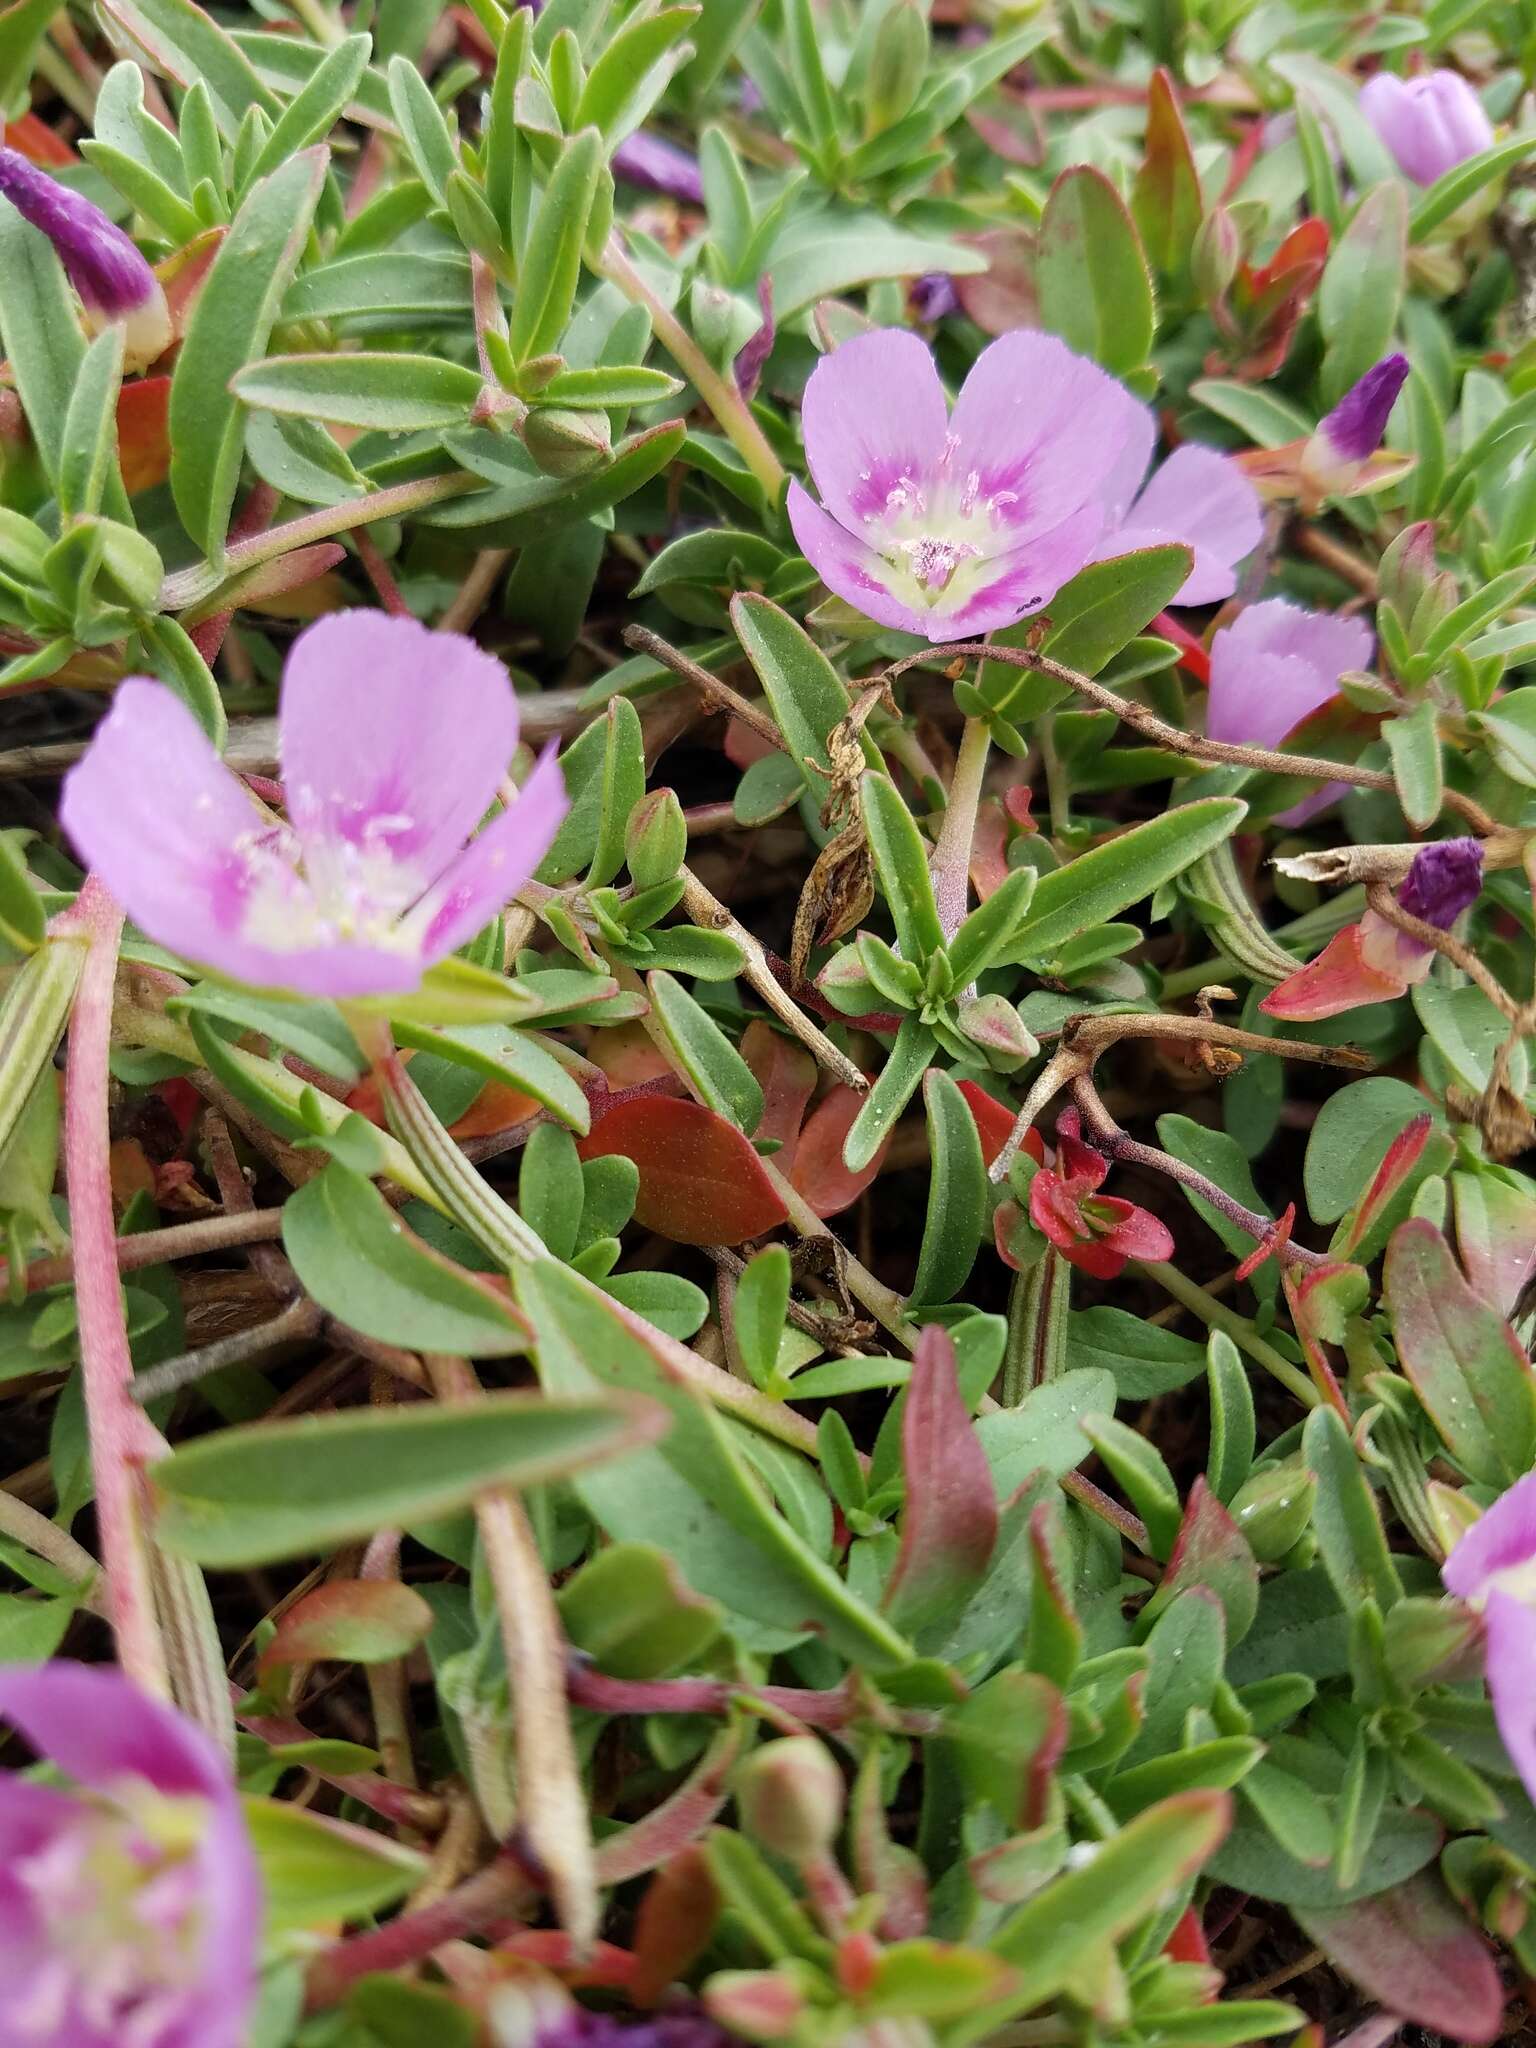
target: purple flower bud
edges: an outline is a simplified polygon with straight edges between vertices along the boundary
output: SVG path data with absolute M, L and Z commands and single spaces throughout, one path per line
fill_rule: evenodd
M 952 276 L 944 272 L 929 272 L 913 280 L 909 292 L 912 309 L 918 319 L 925 322 L 934 322 L 953 314 L 959 307 L 959 299 Z
M 1324 418 L 1303 449 L 1298 467 L 1319 498 L 1351 492 L 1381 443 L 1390 414 L 1410 370 L 1407 357 L 1395 352 L 1371 368 Z
M 1440 69 L 1406 80 L 1386 71 L 1373 76 L 1361 91 L 1359 105 L 1362 114 L 1391 153 L 1403 174 L 1415 183 L 1427 187 L 1461 163 L 1493 146 L 1494 131 L 1475 89 L 1457 72 Z
M 1444 930 L 1449 929 L 1460 915 L 1477 899 L 1482 884 L 1483 854 L 1481 843 L 1474 838 L 1466 837 L 1434 842 L 1422 848 L 1416 855 L 1397 898 L 1406 912 Z
M 9 147 L 0 146 L 0 194 L 31 224 L 50 239 L 93 327 L 120 320 L 125 326 L 128 367 L 141 367 L 162 352 L 172 338 L 168 311 L 158 280 L 132 240 L 96 207 Z
M 772 276 L 765 272 L 758 281 L 758 298 L 762 316 L 762 325 L 737 353 L 734 364 L 734 375 L 738 390 L 749 400 L 755 393 L 763 367 L 775 344 L 776 326 L 773 305 Z
M 615 176 L 636 187 L 657 192 L 687 204 L 700 205 L 704 204 L 704 191 L 696 159 L 687 151 L 657 136 L 638 130 L 619 144 L 612 157 L 611 166 Z

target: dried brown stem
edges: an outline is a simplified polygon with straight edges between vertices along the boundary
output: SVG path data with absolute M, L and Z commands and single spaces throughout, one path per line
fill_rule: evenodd
M 1371 910 L 1406 936 L 1446 958 L 1470 978 L 1508 1021 L 1515 1025 L 1522 1019 L 1522 1008 L 1475 954 L 1452 934 L 1404 909 L 1391 888 L 1384 881 L 1367 885 L 1367 899 Z
M 623 637 L 626 644 L 637 651 L 647 654 L 700 691 L 710 708 L 728 712 L 778 751 L 789 752 L 782 734 L 773 720 L 728 685 L 650 629 L 637 625 L 625 628 Z

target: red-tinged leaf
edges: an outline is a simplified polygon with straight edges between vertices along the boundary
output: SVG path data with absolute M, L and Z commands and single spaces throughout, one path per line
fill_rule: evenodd
M 1236 1282 L 1243 1282 L 1289 1243 L 1296 1217 L 1296 1205 L 1291 1201 L 1269 1231 L 1257 1243 L 1254 1250 L 1241 1263 L 1235 1271 L 1234 1278 Z
M 498 1937 L 497 1951 L 557 1975 L 572 1988 L 625 1989 L 630 1985 L 634 1965 L 629 1951 L 603 1940 L 585 1944 L 563 1929 L 554 1928 L 515 1929 Z
M 1361 927 L 1357 923 L 1340 930 L 1316 958 L 1270 990 L 1258 1006 L 1266 1015 L 1291 1021 L 1314 1022 L 1366 1005 L 1393 999 L 1403 994 L 1407 985 L 1396 976 L 1384 974 L 1369 964 L 1361 952 Z
M 1459 1256 L 1472 1286 L 1483 1301 L 1504 1315 L 1512 1314 L 1536 1268 L 1536 1201 L 1510 1184 L 1489 1173 L 1457 1172 L 1450 1177 Z
M 542 1113 L 542 1106 L 537 1100 L 500 1082 L 489 1081 L 466 1112 L 449 1127 L 450 1135 L 458 1140 L 497 1135 L 533 1119 Z
M 116 415 L 120 466 L 125 489 L 131 495 L 163 483 L 168 475 L 170 460 L 168 409 L 171 380 L 169 376 L 153 376 L 126 383 L 120 391 Z
M 953 1744 L 960 1775 L 972 1797 L 992 1804 L 1009 1827 L 1027 1831 L 1042 1824 L 1048 1807 L 1051 1780 L 1069 1739 L 1069 1719 L 1065 1701 L 1057 1688 L 1039 1674 L 1011 1668 L 982 1684 L 945 1719 L 944 1735 Z
M 898 1627 L 909 1634 L 944 1616 L 959 1613 L 984 1576 L 997 1536 L 998 1508 L 988 1462 L 959 1388 L 954 1344 L 941 1326 L 929 1323 L 920 1333 L 901 1420 L 906 1492 L 901 1521 L 901 1548 L 885 1592 L 884 1607 Z
M 212 228 L 158 267 L 157 273 L 164 289 L 172 321 L 173 336 L 178 340 L 183 338 L 198 297 L 220 247 L 226 230 L 221 226 Z
M 1330 247 L 1327 223 L 1312 216 L 1287 235 L 1267 266 L 1241 270 L 1232 290 L 1233 307 L 1247 339 L 1249 354 L 1235 366 L 1237 375 L 1251 381 L 1261 381 L 1273 375 L 1286 358 L 1299 320 L 1321 279 Z
M 1282 1269 L 1282 1285 L 1291 1313 L 1293 1325 L 1314 1383 L 1348 1428 L 1353 1426 L 1349 1408 L 1326 1353 L 1321 1328 L 1323 1322 L 1329 1320 L 1327 1299 L 1324 1295 L 1309 1301 L 1306 1282 L 1298 1282 L 1291 1269 Z
M 1391 1238 L 1384 1266 L 1384 1295 L 1392 1316 L 1399 1362 L 1452 1455 L 1473 1480 L 1502 1489 L 1527 1472 L 1536 1460 L 1536 1384 L 1524 1348 L 1503 1316 L 1480 1300 L 1461 1272 L 1443 1235 L 1427 1218 L 1402 1222 Z
M 259 1668 L 263 1675 L 278 1668 L 323 1661 L 371 1664 L 399 1659 L 424 1641 L 434 1625 L 433 1610 L 419 1594 L 396 1580 L 330 1580 L 302 1598 L 282 1617 L 273 1639 L 261 1656 Z
M 1040 325 L 1039 302 L 1035 281 L 1033 236 L 1017 228 L 996 228 L 958 238 L 988 257 L 987 270 L 954 278 L 954 286 L 962 309 L 986 334 L 1000 335 L 1022 326 L 1034 328 Z
M 1195 1964 L 1206 1967 L 1211 1966 L 1212 1958 L 1198 1911 L 1190 1906 L 1176 1924 L 1164 1946 L 1163 1953 L 1176 1962 Z
M 1150 1619 L 1183 1591 L 1201 1587 L 1215 1596 L 1225 1612 L 1227 1642 L 1234 1645 L 1247 1633 L 1257 1613 L 1259 1570 L 1251 1548 L 1202 1475 L 1195 1479 L 1189 1494 L 1181 1527 L 1158 1591 L 1143 1613 Z
M 222 608 L 251 607 L 282 616 L 295 616 L 291 594 L 311 589 L 346 555 L 340 543 L 326 541 L 295 549 L 253 569 L 237 579 L 220 594 L 219 603 Z
M 607 1110 L 587 1137 L 577 1142 L 583 1160 L 616 1154 L 630 1158 L 640 1171 L 635 1216 L 642 1226 L 680 1243 L 734 1245 L 772 1230 L 786 1221 L 787 1212 L 751 1144 L 738 1128 L 696 1101 L 660 1096 L 635 1097 Z
M 962 1079 L 958 1084 L 976 1124 L 984 1161 L 990 1167 L 1010 1134 L 1016 1119 L 1014 1113 L 974 1082 Z M 1031 1125 L 1023 1139 L 1022 1148 L 1037 1164 L 1044 1165 L 1045 1149 L 1041 1135 Z
M 1113 1219 L 1111 1228 L 1102 1239 L 1103 1245 L 1123 1256 L 1158 1262 L 1168 1261 L 1174 1253 L 1174 1239 L 1164 1223 L 1143 1207 L 1116 1197 L 1096 1197 L 1091 1210 L 1102 1219 L 1107 1215 Z
M 842 1162 L 845 1139 L 866 1098 L 851 1088 L 838 1083 L 816 1107 L 800 1133 L 790 1177 L 792 1184 L 824 1221 L 848 1208 L 879 1174 L 891 1142 L 889 1135 L 866 1166 L 855 1172 Z
M 1145 158 L 1137 173 L 1131 200 L 1131 211 L 1149 259 L 1166 277 L 1180 278 L 1187 274 L 1192 246 L 1204 212 L 1200 183 L 1189 136 L 1167 71 L 1159 67 L 1149 84 Z
M 1490 2043 L 1500 2031 L 1504 2001 L 1502 1986 L 1485 1937 L 1464 1918 L 1438 1876 L 1422 1872 L 1390 1890 L 1337 1910 L 1290 1908 L 1300 1926 L 1342 1972 L 1389 2011 L 1436 2034 L 1469 2044 Z
M 875 1931 L 886 1941 L 908 1940 L 926 1932 L 930 1923 L 928 1878 L 924 1864 L 914 1851 L 892 1841 L 877 1749 L 869 1751 L 860 1770 L 850 1802 L 849 1842 L 857 1885 L 860 1895 L 880 1897 L 880 1912 Z
M 745 1735 L 741 1722 L 730 1722 L 714 1737 L 683 1784 L 631 1826 L 605 1836 L 595 1852 L 598 1882 L 608 1888 L 662 1867 L 699 1839 L 712 1824 L 730 1797 L 730 1778 Z
M 1335 1237 L 1333 1250 L 1346 1255 L 1354 1251 L 1396 1195 L 1408 1185 L 1433 1131 L 1433 1118 L 1426 1112 L 1411 1120 L 1393 1140 L 1369 1186 Z
M 47 167 L 65 167 L 79 163 L 78 154 L 54 133 L 37 115 L 29 112 L 4 125 L 4 145 L 16 150 L 34 164 Z
M 721 1901 L 705 1854 L 693 1843 L 679 1848 L 652 1878 L 640 1901 L 634 1926 L 634 1967 L 629 1987 L 632 2000 L 643 2008 L 655 2006 L 673 1983 L 682 1978 L 711 1940 Z
M 1007 859 L 1007 849 L 1010 833 L 1008 815 L 999 799 L 988 797 L 980 804 L 973 840 L 970 863 L 970 876 L 981 900 L 989 898 L 1011 873 Z
M 805 1111 L 816 1086 L 817 1070 L 814 1059 L 805 1048 L 761 1019 L 751 1022 L 741 1038 L 740 1052 L 763 1092 L 765 1110 L 752 1136 L 759 1140 L 778 1140 L 781 1148 L 773 1157 L 780 1172 L 791 1172 Z

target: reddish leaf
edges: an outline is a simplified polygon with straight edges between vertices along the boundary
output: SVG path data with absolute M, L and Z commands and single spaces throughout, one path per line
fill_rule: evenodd
M 1168 73 L 1159 67 L 1149 84 L 1145 158 L 1136 175 L 1130 209 L 1153 267 L 1171 277 L 1185 274 L 1204 209 L 1191 143 Z
M 984 1160 L 989 1167 L 996 1158 L 1016 1122 L 1014 1113 L 974 1082 L 962 1079 L 958 1084 L 976 1124 Z M 1039 1164 L 1044 1165 L 1045 1147 L 1039 1133 L 1031 1125 L 1024 1138 L 1021 1148 Z
M 1233 313 L 1249 355 L 1235 366 L 1239 376 L 1258 382 L 1272 375 L 1284 361 L 1298 322 L 1321 278 L 1329 252 L 1329 232 L 1325 221 L 1311 216 L 1288 234 L 1269 263 L 1258 268 L 1243 267 L 1234 284 L 1228 322 Z
M 162 483 L 168 474 L 170 459 L 168 408 L 171 380 L 167 375 L 141 378 L 123 385 L 119 395 L 116 414 L 120 465 L 125 489 L 131 495 Z
M 322 1661 L 370 1664 L 399 1658 L 425 1640 L 434 1625 L 433 1610 L 420 1595 L 395 1580 L 331 1580 L 302 1598 L 282 1617 L 273 1640 L 262 1655 L 259 1668 L 263 1675 L 276 1668 Z
M 680 1243 L 734 1245 L 774 1229 L 786 1220 L 787 1212 L 748 1139 L 734 1125 L 696 1101 L 654 1095 L 630 1099 L 607 1110 L 588 1137 L 577 1142 L 583 1160 L 616 1154 L 630 1158 L 640 1171 L 635 1216 L 642 1226 Z
M 846 1210 L 879 1174 L 891 1141 L 889 1136 L 866 1167 L 854 1173 L 843 1164 L 843 1144 L 865 1098 L 851 1088 L 838 1083 L 817 1106 L 801 1130 L 789 1179 L 822 1220 Z
M 1259 1568 L 1249 1545 L 1202 1475 L 1196 1478 L 1190 1490 L 1181 1527 L 1157 1593 L 1145 1611 L 1148 1617 L 1165 1608 L 1180 1592 L 1201 1587 L 1216 1597 L 1225 1612 L 1227 1642 L 1236 1644 L 1247 1632 L 1257 1615 Z
M 1210 656 L 1201 639 L 1165 612 L 1157 614 L 1149 630 L 1173 643 L 1180 650 L 1178 665 L 1202 683 L 1208 684 L 1210 676 Z
M 987 270 L 954 278 L 955 291 L 963 310 L 986 334 L 999 335 L 1020 327 L 1039 327 L 1039 304 L 1033 264 L 1034 237 L 1016 228 L 996 228 L 958 238 L 988 257 Z
M 1433 1124 L 1430 1114 L 1426 1112 L 1411 1120 L 1393 1140 L 1371 1183 L 1335 1235 L 1333 1249 L 1342 1255 L 1354 1253 L 1395 1197 L 1409 1186 L 1431 1135 Z
M 1210 1967 L 1212 1960 L 1211 1954 L 1197 1910 L 1192 1906 L 1182 1915 L 1165 1944 L 1163 1952 L 1175 1961 Z
M 1505 1315 L 1512 1314 L 1527 1282 L 1536 1270 L 1536 1201 L 1492 1173 L 1455 1172 L 1450 1178 L 1459 1255 L 1472 1286 L 1483 1301 Z
M 1407 985 L 1397 977 L 1378 972 L 1365 958 L 1361 949 L 1361 926 L 1353 923 L 1336 934 L 1321 954 L 1276 986 L 1263 998 L 1259 1006 L 1266 1015 L 1291 1021 L 1311 1022 L 1402 995 Z
M 806 1049 L 761 1019 L 749 1023 L 741 1041 L 741 1053 L 764 1093 L 764 1111 L 753 1135 L 760 1140 L 778 1139 L 781 1149 L 773 1156 L 779 1171 L 788 1173 L 792 1167 L 804 1113 L 816 1086 L 817 1072 L 815 1061 Z
M 1328 1287 L 1329 1276 L 1342 1272 L 1357 1273 L 1360 1268 L 1329 1266 L 1299 1282 L 1290 1268 L 1282 1268 L 1282 1284 L 1295 1328 L 1313 1381 L 1349 1429 L 1354 1425 L 1348 1406 L 1324 1348 L 1326 1328 L 1337 1325 L 1337 1294 Z M 1318 1292 L 1316 1283 L 1325 1283 Z
M 629 1989 L 634 2002 L 641 2007 L 655 2006 L 672 1984 L 682 1977 L 710 1940 L 719 1911 L 720 1897 L 703 1850 L 692 1844 L 679 1849 L 652 1879 L 639 1903 L 633 1937 L 635 1963 Z
M 901 1549 L 886 1589 L 884 1604 L 896 1626 L 908 1633 L 963 1607 L 984 1576 L 996 1539 L 999 1513 L 988 1462 L 959 1389 L 954 1345 L 941 1326 L 932 1323 L 921 1329 L 901 1421 L 906 1492 L 901 1521 Z
M 1504 2003 L 1501 1983 L 1484 1937 L 1461 1915 L 1439 1878 L 1422 1872 L 1390 1890 L 1335 1911 L 1292 1908 L 1293 1918 L 1346 1976 L 1392 2012 L 1428 2030 L 1467 2044 L 1490 2043 L 1500 2031 Z
M 79 159 L 75 151 L 58 137 L 37 115 L 29 112 L 4 125 L 4 143 L 38 165 L 64 167 L 79 163 Z

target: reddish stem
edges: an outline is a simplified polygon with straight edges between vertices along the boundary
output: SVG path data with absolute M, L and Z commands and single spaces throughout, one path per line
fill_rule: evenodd
M 342 1941 L 323 1951 L 310 1966 L 305 2003 L 311 2012 L 337 2004 L 363 1975 L 396 1970 L 423 1961 L 446 1943 L 477 1933 L 506 1917 L 529 1897 L 527 1874 L 510 1853 L 504 1854 L 433 1905 L 405 1914 L 375 1930 Z
M 408 617 L 412 615 L 400 592 L 392 571 L 366 527 L 359 526 L 352 529 L 350 539 L 385 612 L 390 615 Z
M 123 1315 L 109 1165 L 108 1075 L 113 997 L 123 913 L 97 878 L 91 876 L 59 929 L 72 928 L 87 939 L 88 950 L 69 1026 L 64 1152 L 72 1240 L 81 1370 L 102 1562 L 106 1572 L 108 1612 L 123 1670 L 150 1693 L 169 1698 L 168 1672 L 156 1618 L 145 1527 L 142 1469 L 164 1450 L 157 1433 L 132 1398 L 133 1368 Z

